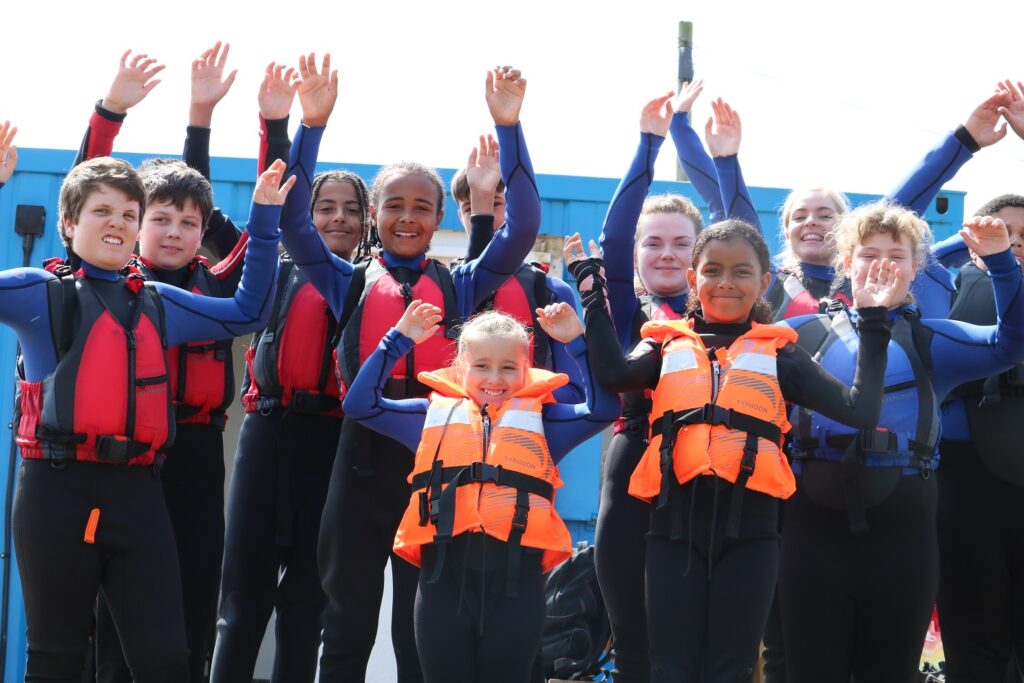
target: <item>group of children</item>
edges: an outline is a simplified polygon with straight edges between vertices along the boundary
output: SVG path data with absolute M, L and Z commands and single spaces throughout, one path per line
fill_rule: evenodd
M 657 97 L 642 109 L 638 151 L 610 204 L 598 247 L 572 235 L 563 250 L 585 312 L 585 330 L 567 284 L 526 261 L 541 227 L 540 199 L 519 116 L 527 81 L 511 66 L 488 71 L 484 96 L 497 133 L 482 137 L 451 186 L 470 244 L 465 259 L 449 267 L 427 255 L 444 210 L 445 188 L 435 170 L 410 161 L 383 167 L 370 186 L 350 171 L 315 172 L 319 147 L 339 95 L 329 56 L 303 55 L 296 68 L 271 63 L 260 86 L 260 172 L 244 232 L 213 205 L 208 142 L 214 109 L 232 85 L 220 42 L 193 62 L 191 104 L 183 160 L 150 160 L 137 170 L 108 156 L 127 111 L 147 96 L 162 65 L 126 52 L 109 92 L 97 105 L 75 164 L 60 190 L 59 226 L 68 257 L 0 273 L 0 319 L 17 333 L 22 349 L 16 428 L 22 459 L 14 511 L 14 536 L 25 598 L 28 639 L 27 681 L 203 681 L 251 681 L 267 620 L 277 613 L 275 682 L 364 680 L 389 561 L 393 572 L 392 635 L 400 681 L 536 681 L 545 608 L 544 574 L 571 554 L 572 541 L 554 506 L 560 457 L 614 422 L 605 459 L 596 535 L 598 577 L 612 623 L 616 682 L 750 681 L 764 641 L 766 681 L 906 681 L 913 675 L 935 599 L 943 622 L 948 681 L 1007 681 L 1024 649 L 1022 526 L 1024 472 L 1013 450 L 1024 359 L 1024 197 L 1008 194 L 987 204 L 951 239 L 936 245 L 919 213 L 974 152 L 1013 131 L 1024 139 L 1024 97 L 1019 84 L 1004 82 L 882 202 L 851 210 L 842 194 L 821 188 L 791 193 L 783 209 L 784 257 L 774 262 L 739 168 L 740 115 L 719 98 L 702 142 L 688 118 L 702 83 Z M 233 392 L 231 339 L 255 331 L 241 384 L 245 410 L 225 513 L 223 431 Z M 711 211 L 711 225 L 680 195 L 647 196 L 658 150 L 670 134 L 685 170 Z M 0 184 L 10 179 L 18 158 L 11 125 L 0 126 Z M 288 115 L 297 96 L 303 120 L 289 140 Z M 220 258 L 213 266 L 197 254 L 201 244 Z

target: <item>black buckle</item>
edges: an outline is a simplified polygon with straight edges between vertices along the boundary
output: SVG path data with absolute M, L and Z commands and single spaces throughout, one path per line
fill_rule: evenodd
M 527 524 L 529 508 L 524 506 L 516 505 L 514 509 L 514 514 L 512 520 L 512 530 L 522 533 L 525 531 Z
M 123 463 L 140 454 L 136 451 L 142 445 L 121 435 L 101 435 L 96 437 L 96 443 L 95 450 L 99 459 L 112 462 Z
M 317 391 L 300 390 L 293 392 L 289 407 L 292 412 L 307 414 L 317 414 L 335 409 L 340 405 L 337 398 Z
M 502 465 L 493 466 L 480 461 L 475 461 L 470 466 L 470 477 L 472 481 L 482 483 L 494 483 L 501 486 Z
M 430 518 L 430 509 L 429 500 L 426 491 L 421 491 L 418 495 L 419 519 L 419 526 L 426 526 Z
M 718 425 L 731 426 L 732 409 L 725 409 L 715 404 L 704 404 L 702 411 L 702 422 L 712 425 Z
M 888 453 L 898 450 L 898 442 L 896 433 L 891 431 L 874 429 L 862 430 L 860 436 L 861 452 Z

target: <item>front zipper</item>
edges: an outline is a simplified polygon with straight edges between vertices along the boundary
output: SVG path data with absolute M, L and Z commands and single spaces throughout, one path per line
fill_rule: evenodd
M 712 372 L 712 390 L 710 403 L 714 405 L 716 404 L 720 386 L 720 382 L 721 368 L 718 360 L 716 358 L 711 360 Z M 708 431 L 708 448 L 710 453 L 711 440 L 712 434 L 710 429 Z M 710 470 L 714 473 L 713 469 Z
M 128 359 L 128 385 L 127 408 L 125 435 L 129 440 L 133 439 L 135 423 L 136 393 L 136 337 L 134 328 L 126 331 L 126 336 Z
M 415 358 L 414 353 L 415 349 L 411 349 L 406 355 L 406 382 L 412 382 L 417 376 L 415 372 Z M 411 286 L 407 283 L 403 282 L 401 285 L 401 291 L 406 310 L 413 301 L 413 292 Z M 401 398 L 409 398 L 412 396 L 405 396 Z
M 485 403 L 481 408 L 481 415 L 483 431 L 482 438 L 482 462 L 486 463 L 489 447 L 491 423 L 491 419 L 487 412 L 488 404 Z M 480 509 L 482 500 L 483 483 L 481 483 L 478 489 L 478 510 Z

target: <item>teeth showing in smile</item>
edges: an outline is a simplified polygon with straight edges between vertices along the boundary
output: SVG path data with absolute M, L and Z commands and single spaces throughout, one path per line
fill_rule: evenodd
M 415 233 L 407 232 L 394 232 L 395 236 L 399 238 L 410 238 L 415 237 Z
M 486 389 L 481 389 L 484 393 L 490 396 L 498 396 L 505 392 L 502 390 Z
M 123 240 L 119 238 L 112 236 L 106 236 L 102 238 L 103 242 L 108 244 L 115 245 L 119 246 L 123 244 Z

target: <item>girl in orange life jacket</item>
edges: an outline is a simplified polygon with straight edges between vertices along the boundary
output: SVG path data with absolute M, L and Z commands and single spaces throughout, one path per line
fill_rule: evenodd
M 247 359 L 243 396 L 246 412 L 240 432 L 229 495 L 220 622 L 211 670 L 213 682 L 250 681 L 271 612 L 276 610 L 276 644 L 273 682 L 313 681 L 326 600 L 321 587 L 316 561 L 316 546 L 323 507 L 342 422 L 332 340 L 337 330 L 337 320 L 324 298 L 291 260 L 285 260 L 271 318 L 266 328 L 255 335 Z M 320 235 L 327 250 L 340 259 L 355 260 L 368 255 L 369 225 L 369 195 L 365 184 L 360 177 L 348 171 L 328 171 L 298 182 L 295 218 L 304 221 Z M 265 149 L 271 136 L 287 137 L 287 117 L 296 89 L 291 70 L 271 63 L 260 91 L 260 114 L 269 134 L 264 136 Z
M 667 93 L 648 102 L 641 111 L 639 143 L 634 157 L 609 206 L 599 241 L 608 257 L 605 262 L 612 315 L 622 348 L 632 349 L 640 340 L 639 330 L 648 320 L 680 318 L 685 309 L 688 291 L 685 273 L 690 266 L 693 245 L 703 225 L 701 213 L 688 198 L 674 194 L 647 196 L 657 155 L 669 129 L 674 110 L 684 105 Z M 597 574 L 611 623 L 615 663 L 613 676 L 616 683 L 645 683 L 650 680 L 647 631 L 644 609 L 644 537 L 651 523 L 648 505 L 628 495 L 628 480 L 646 448 L 649 428 L 649 392 L 623 393 L 624 417 L 617 422 L 603 462 L 601 494 L 595 536 Z M 638 277 L 645 294 L 638 294 L 634 283 Z
M 786 504 L 780 570 L 780 597 L 790 680 L 799 682 L 859 679 L 883 682 L 908 680 L 919 666 L 922 639 L 932 613 L 939 577 L 936 511 L 939 421 L 938 406 L 955 386 L 1007 370 L 1024 359 L 1024 284 L 1003 223 L 989 218 L 974 218 L 960 234 L 990 270 L 998 324 L 984 327 L 946 319 L 920 319 L 916 306 L 902 299 L 887 312 L 893 328 L 885 380 L 885 409 L 877 430 L 854 430 L 808 409 L 793 412 L 792 453 L 800 489 Z M 887 255 L 909 279 L 922 261 L 930 235 L 927 224 L 905 209 L 880 204 L 862 207 L 845 217 L 838 230 L 837 267 L 856 278 L 871 260 Z M 854 351 L 855 336 L 863 333 L 858 313 L 841 311 L 831 319 L 815 316 L 790 320 L 801 340 L 825 368 L 846 379 L 854 362 L 861 362 L 865 350 Z
M 697 238 L 687 279 L 692 293 L 684 321 L 654 321 L 643 326 L 644 340 L 624 359 L 604 302 L 604 285 L 596 252 L 586 260 L 578 242 L 570 245 L 570 268 L 580 283 L 588 315 L 587 345 L 603 359 L 593 370 L 604 387 L 618 391 L 654 389 L 650 444 L 630 481 L 630 493 L 653 504 L 646 548 L 647 615 L 653 681 L 736 681 L 751 677 L 776 578 L 778 500 L 792 494 L 795 484 L 780 445 L 787 428 L 786 401 L 809 405 L 848 423 L 869 427 L 878 420 L 888 329 L 883 309 L 906 289 L 892 264 L 885 259 L 861 275 L 854 288 L 866 325 L 860 366 L 852 389 L 829 375 L 795 344 L 796 336 L 790 329 L 759 323 L 771 319 L 763 296 L 770 280 L 768 248 L 756 230 L 739 221 L 726 221 L 705 229 Z
M 286 206 L 283 224 L 288 252 L 322 294 L 336 315 L 352 311 L 339 341 L 338 356 L 343 381 L 348 385 L 389 327 L 400 318 L 410 300 L 420 298 L 445 308 L 445 333 L 423 343 L 398 366 L 387 383 L 387 394 L 398 399 L 425 395 L 429 390 L 416 379 L 418 372 L 446 366 L 454 355 L 455 326 L 519 268 L 533 244 L 540 224 L 540 202 L 519 116 L 526 84 L 519 72 L 506 66 L 488 73 L 485 96 L 503 151 L 500 162 L 507 191 L 506 225 L 497 231 L 480 258 L 450 270 L 425 254 L 443 215 L 444 188 L 435 171 L 416 163 L 402 163 L 383 168 L 375 179 L 373 212 L 381 248 L 378 257 L 357 268 L 329 253 L 321 239 L 305 222 L 292 220 L 299 208 Z M 323 681 L 363 679 L 375 638 L 386 565 L 390 556 L 395 589 L 392 616 L 392 638 L 401 682 L 421 679 L 413 629 L 412 609 L 416 586 L 417 569 L 390 553 L 391 540 L 409 496 L 406 478 L 414 456 L 403 444 L 348 420 L 343 426 L 323 517 L 318 552 L 321 581 L 331 603 L 326 613 L 319 677 Z M 308 176 L 315 163 L 323 127 L 302 125 L 293 143 L 291 161 L 297 172 Z M 334 101 L 314 105 L 316 122 L 325 121 Z M 323 100 L 330 99 L 330 88 L 322 88 Z M 304 117 L 311 111 L 304 100 Z
M 134 249 L 145 191 L 136 173 L 126 163 L 102 157 L 73 168 L 61 189 L 60 230 L 84 265 L 79 273 L 55 275 L 35 269 L 8 271 L 3 278 L 0 317 L 15 329 L 22 343 L 25 375 L 18 407 L 18 440 L 24 460 L 14 510 L 14 537 L 25 596 L 29 654 L 25 680 L 80 681 L 97 594 L 101 586 L 118 628 L 135 681 L 187 681 L 188 669 L 178 569 L 172 532 L 159 483 L 147 466 L 160 462 L 160 452 L 173 438 L 173 414 L 168 387 L 166 345 L 239 334 L 258 327 L 267 315 L 276 272 L 277 222 L 279 205 L 293 182 L 276 189 L 285 165 L 278 164 L 258 182 L 249 227 L 251 238 L 241 285 L 232 299 L 205 297 L 171 286 L 118 276 Z
M 422 568 L 416 600 L 416 640 L 427 683 L 525 682 L 538 649 L 544 616 L 543 574 L 571 553 L 571 537 L 554 509 L 554 490 L 561 485 L 555 463 L 572 448 L 599 431 L 619 414 L 618 398 L 592 384 L 579 320 L 570 306 L 562 302 L 537 310 L 538 321 L 553 338 L 569 345 L 584 372 L 587 401 L 578 405 L 557 403 L 551 392 L 566 383 L 567 376 L 531 367 L 527 331 L 510 316 L 495 311 L 479 314 L 464 326 L 453 366 L 420 374 L 420 379 L 434 390 L 429 399 L 391 400 L 384 396 L 384 380 L 400 358 L 437 331 L 442 317 L 438 307 L 414 301 L 363 366 L 345 399 L 346 415 L 417 450 L 411 476 L 412 492 L 394 540 L 395 553 Z

